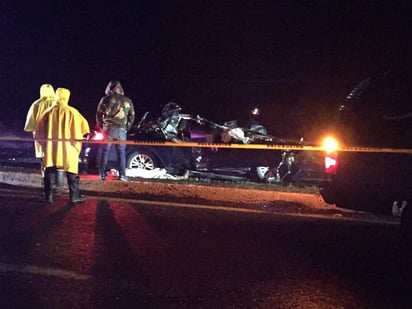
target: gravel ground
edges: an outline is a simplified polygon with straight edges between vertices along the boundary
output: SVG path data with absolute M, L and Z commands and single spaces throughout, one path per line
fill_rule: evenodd
M 96 175 L 81 175 L 81 192 L 89 196 L 111 198 L 120 198 L 130 200 L 142 200 L 209 205 L 259 210 L 270 213 L 284 214 L 324 216 L 341 219 L 346 218 L 363 220 L 382 221 L 392 223 L 397 222 L 397 218 L 385 217 L 341 208 L 325 203 L 321 196 L 317 187 L 313 186 L 303 186 L 268 184 L 246 181 L 216 181 L 194 178 L 183 180 L 166 180 L 152 179 L 130 178 L 128 182 L 119 181 L 114 178 L 108 177 L 106 181 L 100 181 Z M 0 167 L 0 183 L 17 186 L 30 187 L 33 192 L 42 193 L 40 170 L 17 167 Z

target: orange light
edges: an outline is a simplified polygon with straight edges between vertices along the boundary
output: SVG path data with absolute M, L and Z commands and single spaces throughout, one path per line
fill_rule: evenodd
M 332 153 L 330 152 L 336 151 L 339 145 L 338 141 L 333 137 L 332 136 L 328 136 L 323 140 L 322 145 L 325 150 L 328 153 Z

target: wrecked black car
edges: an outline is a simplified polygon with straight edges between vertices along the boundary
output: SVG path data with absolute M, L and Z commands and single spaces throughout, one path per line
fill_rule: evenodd
M 129 177 L 140 176 L 139 171 L 147 170 L 163 169 L 168 174 L 180 177 L 184 176 L 189 177 L 235 180 L 256 180 L 268 182 L 287 183 L 309 182 L 319 184 L 328 182 L 328 176 L 325 172 L 324 161 L 324 152 L 306 152 L 302 150 L 248 149 L 242 149 L 219 147 L 219 145 L 248 144 L 288 144 L 301 145 L 303 140 L 288 141 L 266 134 L 266 129 L 256 123 L 250 128 L 240 127 L 235 120 L 220 124 L 198 116 L 181 113 L 181 107 L 176 103 L 168 102 L 158 117 L 145 113 L 139 122 L 128 133 L 128 140 L 138 142 L 149 142 L 145 144 L 128 144 L 126 151 L 126 173 Z M 98 171 L 100 145 L 96 143 L 84 143 L 81 158 L 81 171 L 85 173 L 94 173 Z M 183 142 L 207 143 L 211 147 L 182 147 L 178 145 Z M 176 147 L 167 146 L 151 145 L 150 142 L 163 142 L 166 141 L 176 143 Z M 116 169 L 116 154 L 114 150 L 109 160 L 112 164 L 110 169 Z M 91 141 L 96 141 L 100 138 L 97 134 Z

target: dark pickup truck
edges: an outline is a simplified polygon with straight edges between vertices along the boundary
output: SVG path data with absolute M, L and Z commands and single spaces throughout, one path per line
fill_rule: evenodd
M 335 125 L 335 134 L 344 146 L 354 146 L 378 148 L 382 151 L 371 152 L 355 151 L 342 151 L 337 154 L 339 164 L 336 172 L 329 186 L 322 189 L 321 193 L 326 202 L 334 204 L 340 207 L 385 214 L 391 214 L 401 216 L 401 230 L 411 236 L 412 224 L 411 206 L 412 188 L 412 80 L 411 71 L 400 69 L 393 69 L 380 74 L 371 76 L 361 81 L 349 93 L 344 101 L 337 109 Z

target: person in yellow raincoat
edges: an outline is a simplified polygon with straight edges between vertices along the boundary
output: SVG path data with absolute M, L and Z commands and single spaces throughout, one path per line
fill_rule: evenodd
M 42 143 L 44 154 L 43 162 L 44 174 L 44 189 L 46 202 L 50 203 L 53 202 L 53 194 L 52 185 L 56 169 L 61 169 L 65 171 L 69 188 L 70 202 L 75 203 L 81 203 L 86 200 L 80 196 L 79 187 L 78 160 L 82 145 L 82 140 L 84 136 L 90 132 L 89 125 L 86 119 L 82 116 L 78 110 L 68 104 L 70 96 L 70 91 L 65 88 L 58 88 L 56 91 L 56 105 L 44 113 L 36 129 L 36 139 Z
M 33 133 L 33 137 L 35 137 L 35 130 L 42 115 L 45 111 L 55 105 L 55 92 L 53 86 L 50 84 L 42 84 L 40 88 L 40 98 L 34 101 L 30 107 L 27 114 L 24 129 L 25 131 Z M 64 170 L 56 170 L 56 192 L 64 192 Z M 40 159 L 40 162 L 42 165 L 43 151 L 39 142 L 35 141 L 34 143 L 35 151 L 35 157 Z M 41 167 L 43 178 L 43 167 Z
M 43 84 L 40 88 L 40 98 L 34 101 L 30 107 L 27 114 L 24 129 L 24 131 L 29 132 L 33 132 L 33 137 L 37 136 L 35 130 L 38 124 L 39 119 L 46 110 L 55 105 L 55 101 L 54 100 L 55 96 L 55 92 L 53 86 L 49 84 Z M 43 158 L 43 151 L 39 142 L 35 141 L 34 143 L 35 149 L 35 158 Z

